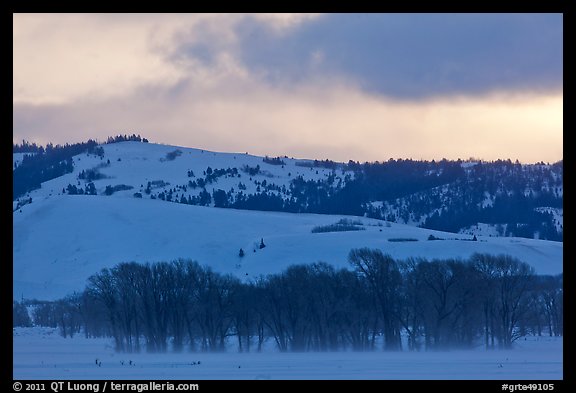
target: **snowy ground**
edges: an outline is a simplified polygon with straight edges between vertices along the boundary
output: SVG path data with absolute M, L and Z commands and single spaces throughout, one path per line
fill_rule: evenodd
M 325 179 L 334 172 L 329 169 L 302 167 L 303 161 L 284 158 L 286 165 L 271 165 L 263 162 L 262 158 L 240 153 L 219 153 L 173 146 L 133 142 L 104 145 L 105 158 L 84 154 L 74 157 L 74 172 L 43 183 L 41 188 L 30 192 L 31 202 L 13 212 L 13 295 L 15 299 L 54 300 L 84 289 L 88 277 L 107 267 L 111 267 L 123 262 L 156 262 L 188 257 L 221 273 L 229 273 L 248 281 L 267 274 L 278 273 L 291 265 L 324 261 L 338 268 L 349 268 L 348 255 L 352 248 L 366 247 L 379 249 L 395 258 L 422 257 L 429 259 L 440 258 L 468 258 L 472 253 L 509 254 L 533 266 L 537 274 L 558 274 L 563 272 L 563 243 L 530 239 L 478 236 L 478 242 L 458 240 L 470 240 L 472 236 L 430 230 L 360 217 L 346 217 L 362 223 L 365 230 L 356 232 L 312 233 L 313 227 L 333 224 L 345 217 L 315 214 L 296 214 L 212 208 L 151 200 L 144 190 L 148 182 L 163 181 L 167 184 L 153 188 L 155 194 L 189 182 L 188 171 L 192 170 L 200 178 L 208 167 L 213 169 L 238 168 L 241 178 L 223 176 L 206 188 L 209 193 L 216 189 L 239 191 L 239 181 L 246 186 L 245 194 L 256 193 L 256 180 L 287 187 L 297 175 L 309 180 Z M 86 184 L 78 179 L 80 171 L 97 168 L 106 178 L 94 181 L 99 196 L 62 195 L 62 189 L 73 183 L 83 188 Z M 120 184 L 132 185 L 133 189 L 102 196 L 105 186 Z M 253 178 L 242 170 L 243 166 L 257 167 L 264 171 Z M 333 174 L 343 180 L 354 173 L 338 170 Z M 186 192 L 179 190 L 177 194 L 197 194 L 201 190 L 188 188 Z M 177 150 L 182 153 L 173 160 L 167 160 L 167 155 Z M 22 154 L 13 154 L 14 164 L 22 160 Z M 418 239 L 410 242 L 389 241 L 403 238 Z M 261 250 L 258 246 L 262 238 L 268 246 Z M 428 241 L 430 234 L 443 241 Z M 142 193 L 144 198 L 134 198 L 135 191 Z M 240 247 L 246 254 L 239 258 Z
M 57 330 L 45 328 L 15 328 L 13 334 L 13 379 L 76 379 L 191 380 L 317 379 L 322 380 L 346 379 L 365 380 L 410 380 L 423 379 L 446 380 L 558 380 L 563 378 L 563 338 L 533 337 L 517 342 L 515 349 L 507 351 L 488 351 L 482 350 L 415 353 L 411 352 L 389 353 L 380 351 L 367 353 L 351 352 L 331 352 L 281 353 L 271 350 L 261 353 L 236 353 L 131 354 L 117 353 L 112 348 L 110 339 L 87 339 L 81 336 L 65 339 L 58 335 Z M 96 366 L 96 358 L 101 362 L 101 367 Z
M 179 258 L 190 258 L 221 273 L 231 273 L 242 279 L 251 280 L 259 276 L 280 272 L 290 265 L 323 261 L 338 267 L 350 267 L 347 258 L 351 249 L 365 247 L 380 249 L 395 258 L 403 259 L 408 257 L 443 258 L 468 258 L 472 253 L 509 254 L 532 265 L 538 274 L 560 274 L 563 270 L 563 243 L 530 239 L 481 237 L 476 242 L 457 240 L 466 236 L 358 217 L 353 219 L 363 221 L 365 230 L 352 232 L 312 233 L 314 226 L 334 224 L 344 216 L 249 211 L 193 206 L 142 199 L 126 199 L 89 196 L 55 196 L 46 200 L 35 202 L 13 215 L 13 294 L 15 299 L 25 298 L 56 299 L 84 289 L 88 277 L 104 268 L 131 261 L 142 262 L 168 261 Z M 411 238 L 419 241 L 393 242 L 388 239 Z M 427 241 L 430 234 L 446 240 Z M 262 237 L 267 247 L 261 250 L 258 246 Z M 243 259 L 238 256 L 240 247 L 247 253 Z

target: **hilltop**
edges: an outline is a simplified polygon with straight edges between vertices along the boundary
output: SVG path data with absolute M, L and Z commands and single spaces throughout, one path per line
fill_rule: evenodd
M 540 275 L 562 273 L 563 244 L 559 242 L 499 235 L 495 224 L 476 223 L 480 231 L 463 230 L 450 232 L 417 227 L 411 217 L 403 221 L 401 211 L 410 207 L 409 200 L 416 200 L 437 212 L 433 204 L 427 204 L 424 195 L 442 194 L 446 206 L 454 206 L 463 187 L 462 176 L 473 179 L 471 168 L 492 168 L 490 164 L 453 162 L 434 163 L 402 162 L 405 168 L 429 167 L 425 172 L 415 175 L 412 182 L 404 182 L 405 191 L 426 180 L 431 187 L 385 201 L 358 202 L 367 196 L 350 194 L 354 190 L 365 190 L 369 168 L 352 162 L 347 164 L 282 157 L 259 157 L 245 153 L 220 153 L 184 147 L 129 141 L 91 146 L 85 151 L 60 161 L 65 173 L 42 182 L 40 188 L 27 191 L 14 199 L 13 232 L 14 298 L 54 299 L 83 288 L 88 277 L 103 268 L 127 261 L 150 262 L 180 258 L 189 258 L 213 267 L 216 271 L 233 274 L 244 280 L 252 280 L 263 274 L 279 272 L 291 264 L 324 261 L 341 267 L 348 266 L 347 257 L 350 249 L 360 247 L 379 248 L 395 257 L 466 258 L 475 252 L 512 255 L 532 265 Z M 518 183 L 523 184 L 534 172 L 526 201 L 544 201 L 547 194 L 556 206 L 562 194 L 562 165 L 520 166 Z M 553 206 L 524 207 L 545 219 L 561 227 L 561 209 Z M 482 197 L 486 207 L 508 195 L 508 191 L 495 194 L 492 200 L 488 191 Z M 13 155 L 15 171 L 26 161 L 20 152 Z M 514 168 L 502 171 L 511 179 Z M 514 235 L 509 224 L 504 224 L 508 235 Z M 497 180 L 499 190 L 509 183 Z M 385 190 L 382 182 L 373 187 Z M 390 170 L 392 166 L 371 167 Z M 314 211 L 323 205 L 326 211 Z M 266 248 L 258 247 L 263 240 Z M 238 256 L 241 248 L 245 257 Z M 535 192 L 538 183 L 541 191 Z

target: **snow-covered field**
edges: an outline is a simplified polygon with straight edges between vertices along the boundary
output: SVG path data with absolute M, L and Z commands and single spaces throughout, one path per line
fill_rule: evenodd
M 555 380 L 563 378 L 563 339 L 554 337 L 531 337 L 516 343 L 514 350 L 502 351 L 498 350 L 488 351 L 481 349 L 465 351 L 433 352 L 325 352 L 281 353 L 271 350 L 260 353 L 242 353 L 232 352 L 222 353 L 134 354 L 118 353 L 112 350 L 112 339 L 87 339 L 82 336 L 64 339 L 54 329 L 42 328 L 15 328 L 13 334 L 13 379 L 73 379 L 196 380 L 312 379 L 329 380 L 339 379 L 388 380 L 434 379 L 439 380 L 465 379 L 476 380 Z M 102 363 L 100 367 L 96 365 L 96 359 Z

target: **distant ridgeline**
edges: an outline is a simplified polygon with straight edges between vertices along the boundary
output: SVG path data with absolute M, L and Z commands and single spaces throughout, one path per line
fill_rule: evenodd
M 184 184 L 171 187 L 165 185 L 155 192 L 156 185 L 150 184 L 135 196 L 188 204 L 252 210 L 365 216 L 432 229 L 453 232 L 469 232 L 480 223 L 490 226 L 493 236 L 513 236 L 563 241 L 563 225 L 555 214 L 562 214 L 563 202 L 563 160 L 553 164 L 542 163 L 525 165 L 507 160 L 489 162 L 451 161 L 444 159 L 440 161 L 392 160 L 361 164 L 357 162 L 339 163 L 331 161 L 297 161 L 296 166 L 330 169 L 331 173 L 323 178 L 307 179 L 301 175 L 295 176 L 286 184 L 279 185 L 265 168 L 287 165 L 281 158 L 263 157 L 261 165 L 226 168 L 206 168 L 203 174 L 183 173 Z M 39 147 L 26 141 L 13 147 L 14 153 L 31 152 L 14 168 L 13 177 L 14 187 L 13 200 L 20 198 L 43 182 L 73 171 L 72 156 L 82 153 L 104 156 L 104 151 L 94 140 L 84 143 Z M 246 181 L 243 177 L 236 188 L 222 189 L 217 186 L 219 176 L 240 177 L 240 172 L 248 175 L 257 188 L 254 192 L 246 191 Z M 149 142 L 144 137 L 123 135 L 108 139 L 107 143 L 130 141 Z M 95 174 L 84 173 L 80 176 L 90 176 Z

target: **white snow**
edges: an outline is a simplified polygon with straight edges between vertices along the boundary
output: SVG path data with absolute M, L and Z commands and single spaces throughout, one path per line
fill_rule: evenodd
M 132 197 L 135 192 L 142 192 L 148 181 L 161 180 L 171 184 L 153 190 L 156 194 L 203 176 L 205 168 L 221 169 L 259 166 L 264 173 L 253 177 L 240 170 L 241 177 L 222 177 L 206 187 L 208 193 L 220 188 L 226 191 L 242 182 L 250 194 L 256 191 L 255 180 L 287 186 L 297 176 L 315 180 L 336 174 L 336 184 L 354 173 L 299 166 L 304 161 L 284 158 L 284 167 L 263 163 L 262 158 L 240 153 L 221 153 L 164 145 L 125 142 L 104 146 L 105 158 L 84 154 L 74 157 L 74 172 L 42 184 L 42 188 L 28 193 L 33 201 L 13 212 L 13 295 L 15 299 L 53 300 L 84 289 L 88 277 L 104 268 L 128 261 L 153 262 L 189 257 L 222 273 L 231 273 L 248 282 L 262 275 L 280 272 L 291 264 L 324 261 L 338 267 L 348 267 L 347 256 L 352 248 L 367 247 L 380 249 L 396 258 L 467 258 L 473 253 L 510 254 L 530 264 L 541 274 L 557 274 L 563 272 L 563 243 L 530 239 L 477 236 L 479 241 L 466 241 L 471 235 L 448 233 L 360 217 L 352 218 L 363 222 L 364 231 L 325 233 L 311 233 L 313 227 L 336 223 L 345 216 L 248 211 L 195 206 Z M 13 379 L 185 379 L 455 379 L 550 380 L 562 378 L 562 338 L 540 337 L 517 342 L 512 351 L 485 351 L 481 348 L 469 351 L 431 352 L 334 352 L 278 353 L 272 344 L 264 353 L 212 353 L 128 354 L 114 352 L 112 339 L 88 339 L 80 335 L 64 340 L 54 329 L 36 327 L 13 329 Z M 108 178 L 95 181 L 99 196 L 62 195 L 62 189 L 71 184 L 84 187 L 85 183 L 77 178 L 80 171 L 96 168 Z M 129 184 L 133 189 L 108 196 L 100 195 L 108 185 Z M 176 150 L 183 152 L 173 160 L 166 160 L 167 154 Z M 414 238 L 419 241 L 399 242 L 388 239 Z M 22 156 L 14 153 L 13 163 L 21 162 Z M 185 195 L 196 195 L 201 191 L 188 189 Z M 188 178 L 187 171 L 193 170 L 197 178 Z M 431 234 L 444 240 L 427 241 Z M 243 258 L 238 257 L 240 247 L 246 252 Z M 259 250 L 260 239 L 264 240 L 266 247 Z M 102 367 L 96 366 L 95 359 L 102 361 Z
M 336 223 L 342 216 L 249 211 L 192 206 L 155 200 L 96 196 L 65 195 L 52 197 L 23 207 L 21 212 L 14 212 L 13 231 L 13 293 L 15 298 L 56 299 L 84 288 L 87 278 L 103 268 L 130 261 L 145 262 L 168 261 L 179 258 L 189 258 L 213 267 L 215 271 L 234 274 L 243 279 L 253 279 L 260 275 L 279 272 L 292 264 L 324 261 L 339 267 L 348 267 L 347 258 L 350 249 L 363 247 L 378 248 L 396 258 L 419 256 L 429 258 L 467 258 L 474 252 L 513 255 L 530 264 L 541 274 L 557 274 L 562 272 L 563 244 L 556 242 L 518 238 L 479 238 L 477 242 L 460 240 L 471 236 L 429 230 L 393 223 L 389 225 L 377 220 L 362 218 L 354 218 L 364 222 L 365 231 L 325 233 L 311 233 L 312 227 Z M 417 238 L 416 242 L 389 242 L 389 238 Z M 447 240 L 427 241 L 430 234 Z M 261 238 L 266 243 L 266 249 L 257 248 Z M 238 255 L 241 247 L 247 255 L 242 259 Z
M 348 267 L 347 256 L 352 248 L 367 247 L 380 249 L 396 258 L 419 257 L 432 258 L 467 258 L 473 253 L 510 254 L 532 265 L 538 274 L 557 274 L 563 271 L 563 243 L 520 238 L 502 238 L 479 236 L 477 242 L 457 239 L 470 239 L 470 235 L 447 233 L 360 217 L 353 218 L 364 223 L 365 231 L 330 233 L 310 233 L 315 226 L 333 224 L 344 217 L 338 216 L 250 211 L 194 206 L 149 199 L 146 195 L 141 200 L 132 196 L 150 181 L 161 180 L 171 183 L 165 189 L 188 183 L 187 170 L 193 170 L 198 178 L 209 165 L 213 169 L 259 165 L 267 174 L 252 177 L 287 186 L 292 178 L 301 174 L 307 179 L 316 179 L 334 173 L 327 169 L 297 166 L 298 160 L 282 158 L 286 163 L 285 167 L 263 163 L 262 158 L 238 153 L 217 153 L 194 149 L 134 142 L 104 145 L 105 158 L 84 154 L 75 156 L 75 172 L 44 183 L 41 188 L 30 193 L 33 202 L 13 212 L 13 298 L 52 300 L 84 289 L 88 277 L 104 268 L 128 261 L 145 262 L 168 261 L 179 258 L 189 258 L 223 273 L 231 273 L 245 280 L 252 280 L 260 275 L 279 272 L 292 264 L 324 261 L 339 267 Z M 60 194 L 68 184 L 78 184 L 78 172 L 97 167 L 108 178 L 95 181 L 99 196 Z M 249 189 L 257 187 L 243 171 L 240 178 L 221 177 L 206 189 L 221 188 L 226 190 L 242 181 Z M 130 184 L 135 189 L 117 192 L 110 196 L 100 195 L 107 185 Z M 417 242 L 389 242 L 389 238 L 417 238 Z M 167 154 L 178 149 L 183 153 L 172 161 L 166 159 Z M 430 234 L 446 240 L 427 241 Z M 257 246 L 262 238 L 267 246 L 261 250 Z M 245 252 L 244 258 L 238 256 L 241 247 Z M 337 176 L 345 177 L 341 170 L 336 170 Z
M 563 378 L 563 341 L 561 337 L 532 337 L 517 342 L 513 350 L 487 350 L 483 349 L 423 352 L 383 352 L 379 350 L 372 352 L 323 352 L 281 353 L 271 350 L 260 353 L 240 353 L 236 352 L 216 353 L 191 352 L 155 354 L 142 353 L 138 354 L 117 353 L 112 348 L 112 339 L 88 339 L 82 336 L 64 339 L 54 329 L 42 328 L 15 328 L 13 334 L 13 379 L 66 380 L 84 379 L 101 380 L 199 380 L 310 379 L 328 380 L 343 379 L 384 380 L 388 379 L 401 380 L 431 379 L 440 380 L 460 379 L 465 380 L 558 380 Z M 96 364 L 96 358 L 101 362 L 100 368 Z

